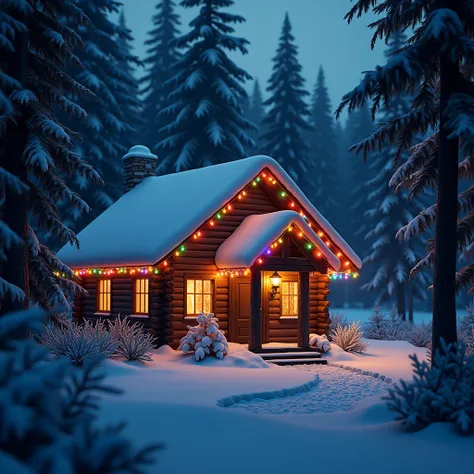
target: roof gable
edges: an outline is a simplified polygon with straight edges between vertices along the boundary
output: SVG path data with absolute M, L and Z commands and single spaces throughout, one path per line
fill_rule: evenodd
M 203 223 L 217 214 L 230 201 L 235 198 L 254 179 L 260 180 L 259 175 L 265 169 L 269 170 L 275 178 L 294 198 L 305 211 L 320 227 L 331 240 L 352 262 L 358 268 L 362 267 L 360 259 L 329 223 L 314 207 L 291 178 L 275 160 L 266 156 L 257 156 L 237 161 L 169 175 L 148 178 L 122 197 L 78 234 L 81 248 L 77 249 L 69 244 L 65 245 L 58 253 L 58 257 L 70 267 L 145 265 L 151 265 L 164 259 L 178 246 L 197 231 Z
M 273 213 L 248 216 L 237 229 L 217 250 L 215 259 L 217 267 L 226 269 L 251 267 L 257 259 L 261 258 L 265 259 L 266 254 L 272 254 L 271 245 L 290 229 L 295 226 L 294 232 L 301 232 L 310 244 L 308 251 L 316 253 L 325 258 L 332 269 L 336 272 L 341 266 L 341 262 L 324 243 L 309 225 L 302 216 L 290 209 Z

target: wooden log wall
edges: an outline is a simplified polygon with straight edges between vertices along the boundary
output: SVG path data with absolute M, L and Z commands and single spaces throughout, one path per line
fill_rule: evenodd
M 246 217 L 250 215 L 274 212 L 279 210 L 264 190 L 259 186 L 247 189 L 247 194 L 241 201 L 237 200 L 233 202 L 232 212 L 223 215 L 222 220 L 216 221 L 215 227 L 208 227 L 202 231 L 203 235 L 198 240 L 189 240 L 186 244 L 186 251 L 178 257 L 173 257 L 172 264 L 172 290 L 170 294 L 170 320 L 172 324 L 172 334 L 167 335 L 168 343 L 175 347 L 179 344 L 180 339 L 186 334 L 188 325 L 195 325 L 194 320 L 185 319 L 185 278 L 190 276 L 213 280 L 215 287 L 214 313 L 219 320 L 220 327 L 228 337 L 229 323 L 229 276 L 216 276 L 218 270 L 215 264 L 215 254 L 219 246 L 233 233 Z
M 310 332 L 320 334 L 328 334 L 329 328 L 329 301 L 328 299 L 330 291 L 328 286 L 329 284 L 329 279 L 327 274 L 322 274 L 315 272 L 310 278 Z

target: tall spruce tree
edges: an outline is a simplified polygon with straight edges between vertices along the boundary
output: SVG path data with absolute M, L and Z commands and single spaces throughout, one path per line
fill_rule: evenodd
M 258 79 L 255 79 L 250 100 L 250 105 L 247 117 L 258 129 L 249 133 L 255 144 L 252 150 L 253 153 L 260 153 L 261 149 L 262 149 L 261 138 L 265 133 L 265 128 L 263 123 L 265 116 L 265 111 L 263 103 L 263 98 L 261 88 Z
M 120 197 L 122 193 L 122 158 L 135 132 L 133 125 L 136 115 L 129 116 L 130 110 L 136 111 L 139 106 L 137 94 L 137 83 L 127 65 L 138 61 L 131 53 L 129 49 L 121 46 L 125 37 L 129 38 L 127 32 L 111 19 L 110 15 L 119 12 L 119 3 L 114 0 L 75 0 L 76 5 L 86 14 L 90 21 L 88 25 L 79 29 L 85 46 L 75 51 L 83 67 L 71 69 L 71 74 L 92 91 L 94 95 L 84 96 L 78 103 L 89 112 L 89 119 L 76 122 L 67 121 L 71 126 L 75 125 L 80 137 L 76 142 L 76 151 L 81 157 L 86 157 L 100 175 L 106 185 L 100 187 L 85 182 L 79 178 L 75 180 L 74 185 L 91 207 L 91 212 L 84 214 L 73 213 L 71 225 L 78 232 Z
M 399 315 L 406 319 L 407 299 L 412 298 L 426 299 L 429 283 L 426 274 L 421 274 L 409 283 L 408 281 L 411 269 L 424 254 L 427 242 L 420 236 L 413 239 L 408 243 L 396 238 L 396 234 L 405 221 L 414 217 L 424 209 L 424 203 L 422 199 L 408 201 L 408 192 L 402 189 L 397 194 L 388 184 L 393 173 L 397 149 L 386 143 L 369 164 L 373 176 L 365 184 L 365 193 L 370 207 L 366 214 L 368 231 L 365 238 L 371 243 L 370 251 L 364 256 L 365 274 L 371 279 L 361 288 L 377 293 L 377 302 L 395 298 Z M 393 98 L 385 108 L 380 123 L 388 123 L 397 117 L 409 112 L 413 96 L 406 93 Z M 402 33 L 397 33 L 389 39 L 386 55 L 388 60 L 405 45 L 406 36 Z M 409 156 L 407 152 L 398 158 L 401 162 L 405 162 Z
M 230 25 L 246 21 L 241 16 L 222 11 L 222 9 L 234 5 L 234 0 L 182 0 L 181 5 L 187 8 L 201 7 L 198 16 L 190 22 L 191 30 L 169 44 L 182 48 L 187 48 L 176 67 L 175 74 L 168 82 L 173 89 L 170 95 L 170 105 L 159 113 L 169 122 L 159 131 L 166 136 L 158 145 L 158 152 L 162 151 L 166 157 L 166 162 L 162 165 L 176 171 L 197 168 L 213 164 L 229 162 L 243 157 L 248 147 L 253 145 L 253 141 L 247 133 L 255 127 L 243 115 L 241 104 L 242 98 L 246 93 L 242 85 L 246 80 L 251 78 L 247 72 L 237 66 L 227 55 L 226 51 L 239 51 L 243 54 L 247 53 L 247 40 L 232 35 L 234 28 Z
M 141 91 L 143 95 L 143 111 L 142 115 L 144 123 L 140 133 L 142 143 L 152 149 L 156 148 L 157 144 L 167 136 L 160 131 L 167 123 L 167 119 L 158 113 L 168 105 L 168 96 L 171 91 L 171 87 L 167 82 L 173 75 L 174 68 L 181 56 L 174 42 L 178 36 L 180 23 L 178 15 L 175 11 L 175 2 L 171 0 L 161 0 L 155 5 L 156 12 L 153 17 L 153 29 L 148 32 L 148 38 L 145 43 L 148 47 L 145 62 L 146 71 L 140 82 L 142 87 Z M 163 150 L 160 154 L 160 163 L 170 163 Z M 166 167 L 160 171 L 166 174 Z
M 310 145 L 309 160 L 312 179 L 314 183 L 313 191 L 309 196 L 320 212 L 333 223 L 339 207 L 337 200 L 339 191 L 338 168 L 338 148 L 331 105 L 326 85 L 323 67 L 320 67 L 311 102 L 311 115 L 310 122 L 312 129 L 308 135 L 308 141 Z
M 406 151 L 417 134 L 434 133 L 414 148 L 410 157 L 396 172 L 391 181 L 394 186 L 408 186 L 413 197 L 434 186 L 437 191 L 436 204 L 419 214 L 401 233 L 405 239 L 424 230 L 434 222 L 435 234 L 427 255 L 417 267 L 434 264 L 433 298 L 433 351 L 441 350 L 441 337 L 448 343 L 457 341 L 455 303 L 457 246 L 464 247 L 473 240 L 474 228 L 464 218 L 458 222 L 458 206 L 471 215 L 474 190 L 470 190 L 458 199 L 458 167 L 461 175 L 472 177 L 474 173 L 473 161 L 474 143 L 470 116 L 463 111 L 474 108 L 474 88 L 472 82 L 474 8 L 468 0 L 440 1 L 423 0 L 407 9 L 402 0 L 382 3 L 370 0 L 359 0 L 347 15 L 348 22 L 372 9 L 382 16 L 373 26 L 375 31 L 372 43 L 379 37 L 387 39 L 401 30 L 413 29 L 413 34 L 403 49 L 399 51 L 384 65 L 366 73 L 361 84 L 343 98 L 339 112 L 346 106 L 351 110 L 373 98 L 373 115 L 395 95 L 403 94 L 407 90 L 418 91 L 407 114 L 402 115 L 383 125 L 376 133 L 356 149 L 365 153 L 381 146 L 385 140 L 398 143 L 399 154 Z M 462 272 L 457 282 L 463 285 Z
M 304 80 L 301 73 L 302 68 L 297 57 L 297 50 L 288 13 L 286 13 L 276 55 L 273 59 L 273 70 L 267 89 L 271 96 L 263 103 L 270 108 L 263 123 L 268 129 L 262 138 L 264 152 L 278 161 L 305 192 L 310 195 L 313 187 L 313 183 L 309 174 L 310 168 L 308 161 L 308 147 L 303 134 L 311 128 L 308 122 L 310 112 L 304 98 L 310 94 L 304 88 Z
M 2 264 L 0 268 L 0 314 L 28 305 L 28 300 L 46 307 L 67 303 L 66 290 L 76 291 L 80 288 L 71 279 L 73 275 L 38 238 L 34 229 L 50 232 L 62 241 L 77 245 L 77 239 L 73 231 L 64 225 L 57 207 L 59 201 L 80 211 L 88 209 L 84 201 L 65 184 L 64 177 L 79 176 L 86 180 L 101 181 L 96 172 L 72 150 L 74 133 L 58 120 L 58 110 L 79 119 L 85 119 L 86 112 L 71 99 L 89 91 L 64 71 L 69 63 L 79 64 L 72 50 L 82 41 L 76 32 L 63 24 L 62 18 L 69 18 L 76 26 L 87 24 L 87 18 L 70 1 L 52 0 L 47 2 L 39 1 L 9 2 L 1 4 L 0 19 L 6 27 L 0 32 L 1 105 L 7 113 L 0 118 L 0 177 L 3 205 L 1 213 L 0 230 L 7 238 L 2 244 Z M 66 277 L 56 276 L 55 271 Z M 15 286 L 22 291 L 14 291 Z

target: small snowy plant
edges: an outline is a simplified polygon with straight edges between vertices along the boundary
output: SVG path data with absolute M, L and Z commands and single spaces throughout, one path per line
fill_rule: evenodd
M 194 351 L 194 357 L 196 361 L 200 361 L 208 355 L 212 355 L 221 360 L 228 352 L 228 343 L 224 334 L 219 328 L 218 320 L 213 313 L 201 313 L 197 318 L 198 326 L 188 326 L 188 334 L 182 338 L 178 349 L 183 351 L 185 355 Z
M 389 314 L 388 319 L 384 328 L 384 340 L 391 341 L 403 341 L 407 340 L 408 335 L 411 329 L 411 325 L 408 321 L 403 321 L 402 317 L 398 313 L 397 308 L 393 306 Z
M 363 334 L 359 322 L 354 322 L 346 326 L 342 326 L 339 322 L 338 324 L 331 334 L 331 338 L 332 342 L 340 347 L 347 352 L 364 353 L 367 349 L 369 345 L 362 340 Z
M 410 355 L 414 369 L 414 379 L 410 382 L 402 381 L 389 390 L 389 394 L 385 399 L 388 403 L 388 408 L 397 414 L 397 419 L 402 421 L 402 424 L 413 430 L 421 429 L 435 422 L 453 422 L 461 434 L 474 434 L 474 356 L 468 356 L 463 343 L 447 345 L 441 340 L 441 351 L 437 351 L 431 366 L 425 361 L 419 361 L 416 355 Z
M 329 334 L 329 338 L 327 338 L 331 341 L 332 334 L 338 325 L 345 327 L 349 325 L 348 321 L 345 317 L 343 313 L 335 312 L 330 312 L 330 319 Z
M 51 322 L 44 327 L 44 330 L 39 337 L 39 341 L 56 357 L 64 356 L 68 358 L 76 365 L 83 365 L 87 359 L 94 359 L 98 357 L 109 357 L 113 355 L 118 347 L 118 342 L 114 337 L 106 328 L 102 321 L 93 322 L 85 321 L 82 325 L 66 319 L 59 323 Z
M 379 340 L 385 340 L 385 329 L 387 325 L 387 320 L 386 316 L 382 311 L 381 305 L 377 303 L 373 306 L 371 315 L 369 319 L 364 328 L 365 336 L 370 339 Z
M 108 321 L 109 325 L 109 331 L 117 342 L 118 346 L 116 350 L 117 355 L 124 357 L 128 360 L 143 363 L 152 360 L 151 356 L 154 346 L 155 338 L 149 333 L 145 332 L 141 323 L 137 322 L 131 323 L 127 317 L 122 318 L 120 315 L 116 318 Z
M 423 347 L 428 348 L 431 342 L 432 332 L 432 327 L 431 322 L 427 324 L 423 322 L 418 325 L 412 325 L 406 336 L 406 340 L 415 346 L 419 347 Z
M 326 335 L 310 334 L 309 339 L 309 343 L 311 347 L 314 347 L 324 353 L 328 352 L 330 349 L 330 343 Z

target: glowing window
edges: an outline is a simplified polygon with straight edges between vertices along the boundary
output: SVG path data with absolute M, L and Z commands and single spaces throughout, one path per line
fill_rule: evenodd
M 189 316 L 195 316 L 202 312 L 207 313 L 212 312 L 213 288 L 213 280 L 193 279 L 188 279 L 186 283 L 186 295 L 187 299 L 186 314 Z
M 281 310 L 282 308 L 281 316 L 298 316 L 298 281 L 283 281 L 281 284 Z
M 141 314 L 148 315 L 149 311 L 149 279 L 138 279 L 134 281 L 134 308 L 133 310 L 134 314 Z
M 98 280 L 97 304 L 97 308 L 98 312 L 111 312 L 111 280 Z

